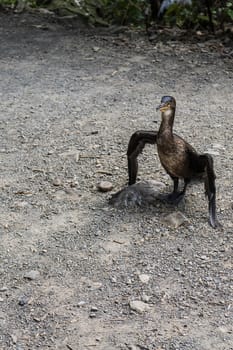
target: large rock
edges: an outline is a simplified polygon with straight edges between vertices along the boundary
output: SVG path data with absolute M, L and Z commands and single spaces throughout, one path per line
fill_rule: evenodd
M 162 223 L 171 227 L 176 228 L 177 228 L 182 225 L 189 220 L 187 218 L 185 215 L 178 211 L 179 212 L 174 212 L 166 216 L 162 219 Z
M 161 191 L 165 188 L 165 184 L 154 180 L 148 181 L 141 181 L 134 184 L 130 186 L 124 188 L 118 192 L 113 195 L 110 199 L 110 203 L 117 207 L 139 206 L 147 204 L 154 204 L 158 200 L 157 198 Z

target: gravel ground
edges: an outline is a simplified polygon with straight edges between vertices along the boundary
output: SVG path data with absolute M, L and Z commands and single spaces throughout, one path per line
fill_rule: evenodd
M 1 237 L 0 248 L 0 349 L 32 350 L 36 349 L 105 350 L 233 350 L 232 217 L 232 178 L 233 144 L 232 121 L 233 81 L 232 48 L 212 38 L 184 43 L 173 36 L 160 38 L 149 44 L 143 35 L 131 33 L 113 34 L 101 29 L 91 30 L 74 22 L 63 22 L 41 15 L 25 15 L 0 14 L 1 128 L 1 205 L 0 222 Z M 138 129 L 158 129 L 160 117 L 155 108 L 164 94 L 174 95 L 177 101 L 176 132 L 186 138 L 199 151 L 213 153 L 217 178 L 217 213 L 223 228 L 214 230 L 208 225 L 207 204 L 202 183 L 190 186 L 184 204 L 176 208 L 159 203 L 138 208 L 115 208 L 108 204 L 109 196 L 127 184 L 126 148 L 130 135 Z M 168 192 L 171 188 L 171 181 L 159 163 L 155 147 L 148 145 L 140 159 L 139 178 L 145 180 L 154 180 L 164 183 Z M 186 221 L 179 227 L 170 227 L 163 218 L 178 211 L 185 215 Z M 111 193 L 100 193 L 95 186 L 102 180 L 110 181 L 114 187 Z

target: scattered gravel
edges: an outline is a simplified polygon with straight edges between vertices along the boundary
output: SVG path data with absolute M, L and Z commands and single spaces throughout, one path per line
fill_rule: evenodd
M 231 48 L 213 37 L 199 37 L 185 43 L 177 39 L 175 31 L 169 37 L 157 32 L 155 42 L 149 43 L 145 35 L 132 31 L 113 34 L 108 28 L 89 29 L 77 20 L 58 19 L 47 14 L 0 14 L 0 34 L 1 154 L 0 273 L 0 350 L 55 349 L 142 350 L 231 350 L 233 345 L 232 254 L 232 152 L 233 146 L 232 123 L 233 80 Z M 139 158 L 138 182 L 132 195 L 128 195 L 126 151 L 130 135 L 138 129 L 150 130 L 159 128 L 160 116 L 155 109 L 164 94 L 175 95 L 177 102 L 175 132 L 185 138 L 200 152 L 212 151 L 217 179 L 217 212 L 224 229 L 212 229 L 208 224 L 208 206 L 203 184 L 194 184 L 188 187 L 184 202 L 178 209 L 156 200 L 157 193 L 172 191 L 172 182 L 161 166 L 154 146 L 146 146 Z M 95 185 L 104 181 L 111 182 L 115 192 L 121 191 L 121 205 L 109 204 L 110 193 L 99 192 Z M 153 181 L 154 195 L 143 197 Z M 163 220 L 172 216 L 172 224 Z

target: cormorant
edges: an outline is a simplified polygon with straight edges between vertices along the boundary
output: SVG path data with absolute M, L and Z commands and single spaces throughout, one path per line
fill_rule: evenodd
M 187 186 L 192 179 L 204 179 L 206 196 L 208 196 L 209 208 L 209 222 L 212 227 L 216 228 L 218 224 L 216 217 L 216 200 L 215 175 L 213 165 L 213 157 L 209 154 L 198 154 L 192 146 L 181 137 L 173 133 L 173 128 L 176 106 L 176 101 L 174 97 L 170 96 L 163 96 L 161 102 L 157 109 L 161 111 L 161 115 L 162 119 L 159 131 L 146 131 L 140 130 L 135 132 L 131 137 L 128 146 L 127 154 L 128 162 L 128 171 L 129 179 L 128 184 L 132 186 L 136 181 L 138 166 L 137 158 L 147 143 L 152 144 L 157 144 L 157 149 L 161 164 L 172 179 L 174 184 L 173 192 L 166 195 L 160 195 L 159 198 L 169 203 L 178 204 L 185 194 Z M 179 179 L 184 179 L 184 186 L 181 192 L 178 189 Z

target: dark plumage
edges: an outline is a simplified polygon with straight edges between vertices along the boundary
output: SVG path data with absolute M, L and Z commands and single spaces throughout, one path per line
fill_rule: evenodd
M 205 190 L 208 197 L 209 205 L 209 219 L 211 227 L 216 227 L 218 223 L 216 219 L 216 203 L 215 175 L 213 167 L 213 160 L 210 154 L 198 154 L 192 146 L 181 137 L 173 133 L 173 126 L 175 114 L 176 104 L 175 98 L 170 96 L 164 96 L 162 99 L 160 104 L 157 109 L 161 110 L 162 121 L 158 132 L 154 131 L 136 131 L 131 137 L 128 147 L 127 155 L 128 159 L 128 163 L 129 185 L 133 185 L 136 181 L 138 166 L 137 157 L 142 151 L 146 143 L 157 144 L 158 154 L 162 165 L 174 182 L 174 188 L 172 193 L 167 195 L 160 195 L 159 198 L 168 202 L 178 204 L 185 194 L 186 188 L 189 182 L 195 178 L 204 179 L 205 185 Z M 178 191 L 179 178 L 184 180 L 184 186 L 182 191 Z

